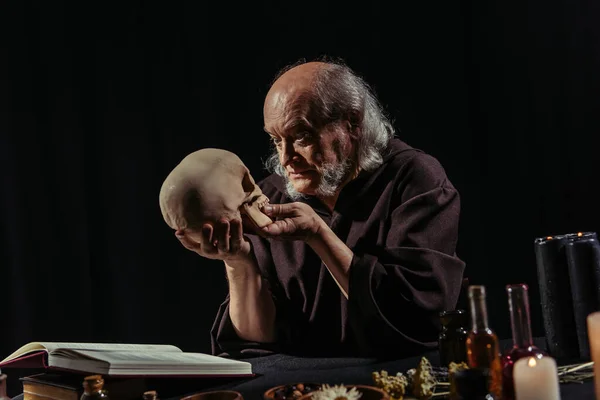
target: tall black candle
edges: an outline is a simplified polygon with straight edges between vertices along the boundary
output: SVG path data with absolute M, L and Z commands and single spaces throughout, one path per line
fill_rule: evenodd
M 546 341 L 550 355 L 561 360 L 579 358 L 579 348 L 573 312 L 573 304 L 570 283 L 569 271 L 565 249 L 565 246 L 569 239 L 569 235 L 558 235 L 540 238 L 536 238 L 534 242 L 542 312 Z
M 580 357 L 586 359 L 590 359 L 590 355 L 587 325 L 587 316 L 591 313 L 599 310 L 600 302 L 599 296 L 600 294 L 599 285 L 600 279 L 600 245 L 598 241 L 597 234 L 593 232 L 584 232 L 569 236 L 565 249 L 569 270 L 573 307 Z

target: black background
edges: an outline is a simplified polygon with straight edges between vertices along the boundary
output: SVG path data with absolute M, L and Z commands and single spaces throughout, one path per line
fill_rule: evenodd
M 533 245 L 535 236 L 600 229 L 595 136 L 599 132 L 600 6 L 594 0 L 452 1 L 424 2 L 239 2 L 122 2 L 118 5 L 51 2 L 1 2 L 0 20 L 0 280 L 2 297 L 0 352 L 3 357 L 29 341 L 102 341 L 175 344 L 187 351 L 210 351 L 209 331 L 216 311 L 227 290 L 221 263 L 203 259 L 181 247 L 161 217 L 157 198 L 163 179 L 183 156 L 201 147 L 220 147 L 238 153 L 257 179 L 266 176 L 261 164 L 270 147 L 262 128 L 262 103 L 276 70 L 303 57 L 330 56 L 342 58 L 371 84 L 393 118 L 401 139 L 438 157 L 463 199 L 458 253 L 466 262 L 470 281 L 488 286 L 491 326 L 504 338 L 511 336 L 504 285 L 521 281 L 530 284 L 534 335 L 543 335 Z M 21 388 L 12 381 L 9 394 Z

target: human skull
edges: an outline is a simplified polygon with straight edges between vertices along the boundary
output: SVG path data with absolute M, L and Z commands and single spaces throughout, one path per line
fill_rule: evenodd
M 271 219 L 260 210 L 269 201 L 256 184 L 248 169 L 237 155 L 226 150 L 211 148 L 206 148 L 194 152 L 185 157 L 172 171 L 163 182 L 160 192 L 159 201 L 162 214 L 165 221 L 174 230 L 187 229 L 198 232 L 205 223 L 215 223 L 223 218 L 230 220 L 234 218 L 240 219 L 242 214 L 247 215 L 252 222 L 259 228 L 272 223 Z

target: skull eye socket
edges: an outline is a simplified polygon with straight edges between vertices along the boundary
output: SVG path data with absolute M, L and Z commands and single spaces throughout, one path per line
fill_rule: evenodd
M 255 183 L 249 173 L 246 172 L 243 177 L 242 182 L 242 187 L 244 191 L 247 195 L 249 195 L 254 191 L 255 191 L 256 187 Z

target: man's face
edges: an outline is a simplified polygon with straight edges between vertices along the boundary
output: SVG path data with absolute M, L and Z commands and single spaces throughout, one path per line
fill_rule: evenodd
M 352 146 L 346 124 L 342 122 L 333 123 L 323 126 L 317 120 L 305 93 L 290 91 L 278 91 L 269 95 L 265 103 L 264 116 L 265 131 L 269 134 L 277 150 L 279 160 L 288 180 L 288 184 L 292 186 L 295 191 L 304 195 L 320 195 L 327 196 L 337 192 L 345 179 L 349 175 L 351 163 Z

